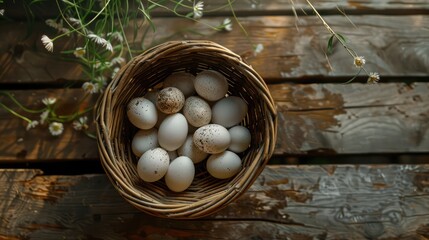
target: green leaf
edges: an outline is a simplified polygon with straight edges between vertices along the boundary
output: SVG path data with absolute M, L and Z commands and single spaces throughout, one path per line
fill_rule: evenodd
M 342 35 L 338 33 L 337 32 L 337 36 L 345 43 L 347 42 L 346 38 Z
M 333 50 L 333 43 L 334 35 L 333 35 L 329 38 L 327 48 L 327 53 L 328 55 L 332 54 Z

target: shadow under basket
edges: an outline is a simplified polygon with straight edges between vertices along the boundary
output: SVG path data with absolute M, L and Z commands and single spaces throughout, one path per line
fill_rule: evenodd
M 273 152 L 275 146 L 277 126 L 276 112 L 274 102 L 264 81 L 259 75 L 236 54 L 221 45 L 208 41 L 170 41 L 152 48 L 134 58 L 120 70 L 99 99 L 95 111 L 95 118 L 97 130 L 97 139 L 101 163 L 107 175 L 122 197 L 134 206 L 144 212 L 159 217 L 181 219 L 190 219 L 203 217 L 213 213 L 225 207 L 248 189 L 260 174 Z M 168 76 L 174 72 L 188 72 L 196 75 L 199 71 L 213 69 L 223 74 L 228 81 L 229 87 L 228 94 L 242 97 L 248 105 L 248 112 L 246 118 L 239 124 L 247 127 L 250 131 L 252 136 L 251 145 L 245 152 L 241 154 L 243 167 L 238 174 L 229 179 L 222 180 L 211 177 L 205 168 L 205 162 L 196 165 L 195 177 L 191 186 L 183 192 L 175 193 L 168 189 L 163 179 L 152 183 L 145 182 L 139 178 L 136 168 L 138 158 L 133 155 L 131 148 L 132 135 L 138 130 L 127 120 L 126 107 L 131 99 L 142 96 L 149 90 L 160 84 Z

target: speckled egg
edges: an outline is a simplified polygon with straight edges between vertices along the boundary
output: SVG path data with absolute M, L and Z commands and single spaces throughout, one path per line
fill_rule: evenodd
M 194 143 L 200 150 L 210 154 L 214 154 L 219 153 L 225 151 L 229 147 L 231 140 L 228 130 L 222 126 L 217 124 L 209 124 L 199 128 L 195 131 L 193 135 L 193 139 Z
M 199 97 L 195 96 L 190 96 L 192 97 L 187 98 L 183 109 L 183 113 L 187 120 L 189 124 L 193 126 L 198 127 L 208 124 L 211 120 L 211 109 L 209 105 L 206 101 Z
M 235 96 L 229 96 L 218 101 L 212 108 L 212 123 L 218 124 L 228 128 L 238 124 L 244 119 L 247 113 L 248 109 L 247 105 L 242 98 Z
M 162 112 L 168 114 L 170 114 L 175 113 L 180 111 L 184 105 L 185 101 L 185 98 L 183 94 L 178 88 L 172 87 L 168 87 L 159 91 L 156 103 L 157 108 Z
M 160 148 L 156 148 L 147 151 L 141 156 L 138 162 L 137 167 L 137 173 L 141 179 L 147 182 L 154 182 L 160 180 L 166 174 L 169 167 L 170 161 L 168 154 L 164 149 Z
M 138 128 L 143 129 L 150 129 L 156 124 L 157 120 L 157 111 L 155 106 L 152 102 L 147 99 L 142 97 L 132 99 L 127 106 L 127 116 L 131 123 Z
M 205 152 L 196 147 L 193 141 L 193 135 L 188 135 L 188 136 L 184 143 L 177 151 L 180 156 L 186 156 L 190 158 L 193 162 L 194 164 L 202 161 L 208 157 L 208 153 Z
M 175 87 L 182 91 L 185 97 L 189 97 L 195 93 L 194 82 L 195 76 L 189 73 L 183 72 L 177 72 L 168 76 L 164 81 L 164 87 Z
M 221 179 L 226 179 L 231 177 L 237 174 L 241 170 L 242 166 L 241 160 L 239 156 L 233 152 L 229 151 L 226 151 L 221 153 L 212 155 L 208 158 L 206 165 L 207 170 L 209 174 L 216 178 Z
M 224 97 L 228 90 L 228 83 L 225 77 L 220 73 L 216 71 L 212 70 L 205 70 L 199 73 L 198 73 L 195 79 L 194 84 L 195 89 L 199 96 L 209 101 L 216 101 Z
M 228 149 L 236 153 L 240 153 L 245 151 L 250 146 L 251 140 L 251 134 L 249 130 L 246 127 L 238 125 L 233 127 L 228 130 L 230 134 L 231 138 L 231 143 Z
M 191 185 L 195 175 L 195 168 L 193 163 L 191 159 L 185 156 L 180 156 L 172 161 L 165 176 L 165 183 L 169 189 L 175 192 L 181 192 L 187 189 Z
M 145 152 L 151 149 L 157 148 L 159 146 L 158 144 L 157 129 L 153 128 L 151 129 L 146 130 L 140 129 L 142 130 L 137 131 L 132 140 L 132 145 L 131 143 L 132 150 L 135 155 L 139 157 Z

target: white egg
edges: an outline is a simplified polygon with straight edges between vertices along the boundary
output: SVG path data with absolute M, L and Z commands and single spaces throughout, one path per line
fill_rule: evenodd
M 185 142 L 184 143 L 177 151 L 180 156 L 186 156 L 190 158 L 195 164 L 200 162 L 207 158 L 208 155 L 209 154 L 202 151 L 197 147 L 195 145 L 193 141 L 193 135 L 188 135 L 188 136 Z
M 194 143 L 200 150 L 210 154 L 214 154 L 219 153 L 225 151 L 229 147 L 231 140 L 229 133 L 227 129 L 220 125 L 214 124 L 209 124 L 204 126 L 203 126 L 196 130 L 193 135 L 193 139 Z
M 195 96 L 190 96 L 192 97 L 187 98 L 183 109 L 183 113 L 187 120 L 192 126 L 199 127 L 208 124 L 211 120 L 211 109 L 209 105 L 206 101 L 199 97 Z
M 189 73 L 183 72 L 177 72 L 168 76 L 164 81 L 164 87 L 174 87 L 179 89 L 183 93 L 185 97 L 189 97 L 195 93 L 194 82 L 195 76 Z
M 156 148 L 160 145 L 158 145 L 157 129 L 153 128 L 152 129 L 144 130 L 140 129 L 142 130 L 137 131 L 132 140 L 132 145 L 131 143 L 132 150 L 135 155 L 139 157 L 145 152 L 148 150 Z
M 161 124 L 158 130 L 158 139 L 159 145 L 163 148 L 168 151 L 173 151 L 179 148 L 185 141 L 188 134 L 188 124 L 185 117 L 180 113 L 175 113 L 167 116 Z
M 165 176 L 165 183 L 169 189 L 175 192 L 181 192 L 187 189 L 191 185 L 194 178 L 195 172 L 195 168 L 193 163 L 191 159 L 185 156 L 182 156 L 177 158 L 172 161 Z
M 246 127 L 238 125 L 233 127 L 228 130 L 230 134 L 231 138 L 231 143 L 228 149 L 236 153 L 240 153 L 245 151 L 249 146 L 251 142 L 251 134 L 249 130 Z
M 235 96 L 229 96 L 218 101 L 212 108 L 212 123 L 218 124 L 228 128 L 238 124 L 244 119 L 247 113 L 248 109 L 247 105 L 244 100 L 239 97 Z
M 226 179 L 231 177 L 237 174 L 241 170 L 242 166 L 241 160 L 239 156 L 233 152 L 229 151 L 226 151 L 221 153 L 212 155 L 209 157 L 206 164 L 207 170 L 213 177 L 220 179 Z
M 138 162 L 137 167 L 137 171 L 140 178 L 147 182 L 154 182 L 162 178 L 166 173 L 169 167 L 170 161 L 168 154 L 164 149 L 160 148 L 156 148 L 147 151 L 141 156 Z
M 209 101 L 216 101 L 224 97 L 228 90 L 228 83 L 225 77 L 220 73 L 216 71 L 210 70 L 205 70 L 199 73 L 198 73 L 195 79 L 194 84 L 195 89 L 199 96 Z
M 156 106 L 160 111 L 164 113 L 169 114 L 175 113 L 180 111 L 184 105 L 185 102 L 185 98 L 182 92 L 178 89 L 174 87 L 167 87 L 158 92 L 158 94 L 156 102 Z
M 150 129 L 156 124 L 157 120 L 157 111 L 155 105 L 149 100 L 142 97 L 132 99 L 127 106 L 127 114 L 128 118 L 132 124 L 138 128 L 143 129 Z

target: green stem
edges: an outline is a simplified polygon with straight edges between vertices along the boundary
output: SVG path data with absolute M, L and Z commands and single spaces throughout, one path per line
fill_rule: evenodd
M 9 93 L 5 91 L 0 91 L 0 94 L 4 95 L 11 99 L 19 108 L 29 113 L 40 113 L 46 110 L 45 108 L 39 110 L 35 110 L 27 108 L 20 103 L 19 102 L 16 98 Z
M 0 101 L 0 106 L 13 115 L 17 117 L 22 119 L 23 120 L 28 121 L 26 122 L 30 123 L 33 121 L 28 118 L 21 115 L 8 107 L 2 103 Z
M 56 40 L 57 39 L 70 34 L 71 33 L 75 32 L 84 28 L 89 25 L 98 18 L 98 17 L 106 8 L 109 4 L 111 0 L 107 0 L 107 2 L 103 7 L 90 21 L 85 24 L 82 24 L 79 28 L 75 28 L 70 31 L 71 32 L 61 34 L 55 37 L 51 40 L 52 42 Z M 58 0 L 57 1 L 57 3 L 59 6 L 58 1 Z
M 340 42 L 347 51 L 353 58 L 357 57 L 357 54 L 352 51 L 343 40 L 342 38 L 338 36 L 338 34 L 333 30 L 319 13 L 309 0 L 305 0 L 312 9 L 328 31 Z M 361 67 L 361 69 L 365 71 L 368 75 L 369 74 L 365 68 Z

